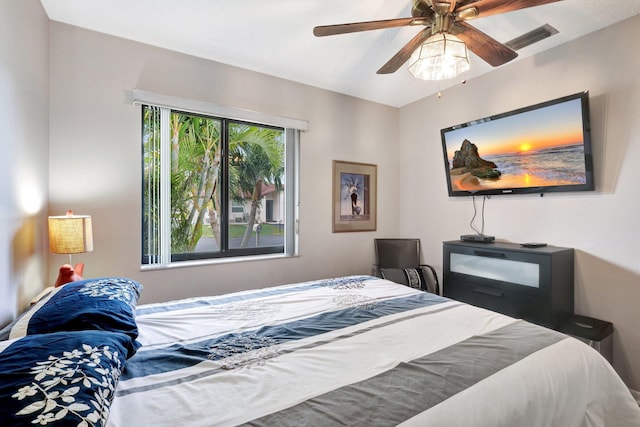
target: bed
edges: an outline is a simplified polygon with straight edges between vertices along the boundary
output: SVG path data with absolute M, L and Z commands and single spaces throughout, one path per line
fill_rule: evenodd
M 592 348 L 573 338 L 529 323 L 371 276 L 351 276 L 157 304 L 135 305 L 142 285 L 127 279 L 98 279 L 70 284 L 44 299 L 12 326 L 10 340 L 0 341 L 0 419 L 12 420 L 12 425 L 106 425 L 112 427 L 147 426 L 395 426 L 640 426 L 640 409 L 625 385 L 605 359 Z M 93 290 L 118 285 L 89 310 L 69 323 L 69 308 L 59 319 L 45 308 L 56 302 L 56 312 L 64 310 L 58 299 L 77 297 L 81 289 L 98 282 Z M 15 357 L 43 346 L 46 354 L 17 362 Z M 15 371 L 24 373 L 27 380 L 4 381 L 18 376 Z M 72 300 L 76 309 L 88 302 Z M 78 372 L 87 365 L 91 375 Z M 22 340 L 40 340 L 37 345 Z

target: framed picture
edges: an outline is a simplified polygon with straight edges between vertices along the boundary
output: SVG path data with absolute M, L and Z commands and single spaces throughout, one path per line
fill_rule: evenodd
M 376 231 L 377 176 L 377 166 L 372 164 L 359 163 L 333 160 L 333 232 Z

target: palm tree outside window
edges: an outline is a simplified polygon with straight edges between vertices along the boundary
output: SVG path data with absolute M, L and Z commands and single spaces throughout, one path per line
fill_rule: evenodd
M 278 254 L 290 255 L 294 252 L 293 225 L 293 191 L 295 167 L 290 158 L 295 151 L 296 133 L 291 129 L 181 111 L 150 105 L 142 105 L 142 158 L 143 164 L 142 265 L 160 266 L 178 262 L 219 258 Z

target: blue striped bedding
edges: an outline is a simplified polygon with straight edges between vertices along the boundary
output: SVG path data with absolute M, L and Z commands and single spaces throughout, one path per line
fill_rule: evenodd
M 640 411 L 619 377 L 597 352 L 574 339 L 542 327 L 370 276 L 349 276 L 218 296 L 139 306 L 136 313 L 141 348 L 126 363 L 118 384 L 107 425 L 114 427 L 137 426 L 318 426 L 347 425 L 352 426 L 427 425 L 440 426 L 591 425 L 592 420 L 605 419 L 613 425 L 640 426 Z

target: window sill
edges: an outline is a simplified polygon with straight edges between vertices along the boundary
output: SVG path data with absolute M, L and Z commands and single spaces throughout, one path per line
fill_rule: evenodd
M 295 255 L 283 254 L 271 254 L 269 255 L 261 255 L 237 257 L 220 258 L 177 262 L 169 264 L 142 265 L 139 271 L 153 271 L 180 268 L 185 268 L 212 265 L 228 264 L 259 261 L 278 259 L 284 259 L 297 257 L 300 255 L 294 254 Z

